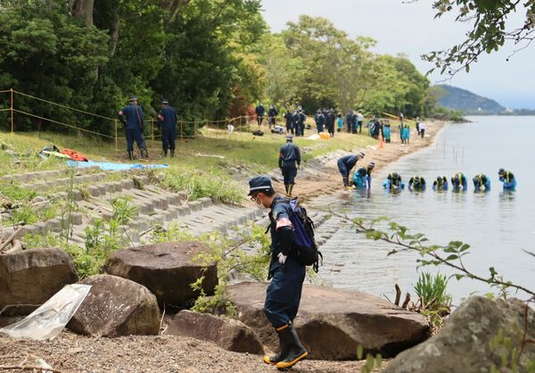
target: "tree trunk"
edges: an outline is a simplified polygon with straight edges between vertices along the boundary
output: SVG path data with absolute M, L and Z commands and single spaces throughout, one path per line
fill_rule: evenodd
M 72 7 L 72 15 L 78 18 L 83 19 L 86 26 L 93 26 L 93 22 L 94 0 L 74 0 Z

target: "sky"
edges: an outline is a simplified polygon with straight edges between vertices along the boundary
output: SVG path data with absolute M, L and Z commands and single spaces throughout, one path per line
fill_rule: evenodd
M 459 43 L 471 25 L 455 22 L 453 14 L 434 20 L 435 13 L 431 6 L 432 0 L 407 1 L 395 0 L 263 0 L 264 16 L 274 33 L 284 29 L 289 21 L 295 22 L 301 14 L 328 18 L 340 29 L 352 36 L 370 36 L 378 42 L 374 52 L 396 55 L 403 52 L 423 74 L 433 67 L 419 57 L 431 51 L 445 49 Z M 477 64 L 472 66 L 470 73 L 460 73 L 451 79 L 447 76 L 434 75 L 430 76 L 431 83 L 444 83 L 467 89 L 477 94 L 494 99 L 508 108 L 526 108 L 535 109 L 535 45 L 518 53 L 506 62 L 507 57 L 516 49 L 511 45 L 496 53 L 482 56 Z M 520 25 L 525 13 L 519 12 L 510 21 Z

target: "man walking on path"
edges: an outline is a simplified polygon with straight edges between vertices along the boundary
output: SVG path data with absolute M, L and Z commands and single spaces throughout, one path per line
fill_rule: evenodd
M 162 138 L 162 145 L 164 157 L 166 157 L 169 150 L 171 158 L 175 156 L 176 129 L 177 121 L 177 117 L 176 110 L 170 106 L 168 101 L 164 99 L 162 102 L 162 107 L 159 113 L 158 118 L 158 124 L 159 122 Z
M 424 123 L 423 121 L 419 123 L 419 134 L 421 137 L 423 139 L 425 135 L 426 126 L 425 121 Z
M 358 155 L 350 154 L 343 157 L 338 160 L 337 164 L 339 171 L 342 176 L 344 186 L 346 189 L 350 187 L 349 180 L 349 176 L 357 161 L 365 157 L 365 153 L 361 152 Z
M 261 103 L 256 107 L 255 111 L 256 113 L 258 126 L 261 126 L 262 124 L 265 113 L 265 109 L 263 105 Z
M 264 362 L 275 366 L 280 369 L 290 368 L 308 355 L 293 326 L 293 321 L 297 314 L 301 298 L 303 283 L 305 277 L 306 267 L 296 259 L 294 252 L 295 233 L 290 219 L 291 211 L 290 201 L 276 194 L 268 176 L 257 176 L 249 181 L 249 197 L 261 207 L 270 209 L 271 257 L 269 269 L 269 277 L 271 281 L 267 289 L 264 310 L 266 316 L 277 333 L 280 345 L 280 352 L 274 356 L 264 356 Z
M 148 158 L 148 153 L 143 136 L 143 131 L 144 125 L 143 118 L 144 116 L 142 108 L 138 104 L 137 97 L 131 97 L 129 101 L 129 105 L 120 110 L 118 114 L 122 119 L 125 126 L 125 134 L 127 142 L 127 149 L 129 160 L 134 160 L 133 151 L 133 143 L 136 142 L 140 151 L 142 157 Z
M 294 128 L 293 118 L 293 114 L 291 110 L 287 110 L 287 111 L 284 116 L 284 117 L 286 121 L 286 133 L 289 134 L 291 133 L 292 135 L 295 133 Z
M 291 197 L 293 188 L 295 184 L 295 178 L 297 174 L 297 170 L 299 167 L 301 162 L 301 158 L 300 151 L 299 147 L 293 144 L 293 136 L 287 136 L 287 143 L 281 147 L 280 151 L 279 160 L 279 167 L 281 170 L 284 180 L 286 194 Z

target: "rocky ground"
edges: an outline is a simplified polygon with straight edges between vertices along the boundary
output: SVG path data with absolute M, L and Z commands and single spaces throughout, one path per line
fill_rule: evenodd
M 0 372 L 6 366 L 16 366 L 26 361 L 25 366 L 29 366 L 38 358 L 43 359 L 58 372 L 67 373 L 145 373 L 149 372 L 168 373 L 234 372 L 247 373 L 276 372 L 276 368 L 263 364 L 260 356 L 229 352 L 219 348 L 214 344 L 189 338 L 169 336 L 145 337 L 125 337 L 112 339 L 104 338 L 88 338 L 65 332 L 55 340 L 48 342 L 40 342 L 25 340 L 14 343 L 11 339 L 0 338 Z M 364 364 L 360 362 L 344 362 L 304 361 L 294 368 L 292 372 L 323 373 L 357 373 Z M 20 368 L 11 372 L 24 372 Z
M 214 344 L 184 337 L 169 336 L 105 338 L 89 338 L 63 332 L 55 341 L 43 342 L 0 338 L 0 371 L 16 366 L 35 366 L 35 359 L 43 359 L 58 372 L 273 372 L 275 368 L 263 365 L 259 356 L 229 352 L 218 347 Z M 155 222 L 164 223 L 178 222 L 195 231 L 204 232 L 216 229 L 225 232 L 231 226 L 239 225 L 250 219 L 259 219 L 259 211 L 250 205 L 240 208 L 214 203 L 209 199 L 196 202 L 187 201 L 182 194 L 170 193 L 150 184 L 147 179 L 141 179 L 143 187 L 139 188 L 138 182 L 134 182 L 131 175 L 125 175 L 124 179 L 115 181 L 100 181 L 98 174 L 81 172 L 77 177 L 82 181 L 94 184 L 87 188 L 88 196 L 79 196 L 79 203 L 85 212 L 78 219 L 75 228 L 76 242 L 83 243 L 83 229 L 93 218 L 110 214 L 109 201 L 119 195 L 126 193 L 133 195 L 132 203 L 138 208 L 140 213 L 133 225 L 136 234 L 133 240 L 138 242 L 140 234 Z M 295 191 L 304 200 L 317 196 L 341 190 L 341 182 L 336 166 L 336 159 L 344 152 L 339 152 L 310 161 L 300 174 Z M 425 139 L 414 139 L 411 145 L 398 144 L 398 139 L 382 148 L 378 146 L 361 149 L 367 153 L 365 162 L 374 161 L 379 168 L 409 153 L 425 147 L 432 143 L 443 123 L 436 122 L 428 126 L 428 134 Z M 363 362 L 305 361 L 292 371 L 298 372 L 359 372 Z M 33 234 L 56 230 L 60 222 L 39 223 L 34 227 L 27 227 Z M 38 188 L 43 182 L 43 174 L 36 174 L 23 181 Z M 324 243 L 332 233 L 327 223 L 320 227 L 318 236 Z M 319 215 L 314 218 L 323 222 L 326 218 Z M 277 170 L 272 175 L 277 178 L 281 178 Z M 58 177 L 51 173 L 50 178 Z M 10 370 L 17 372 L 23 369 Z

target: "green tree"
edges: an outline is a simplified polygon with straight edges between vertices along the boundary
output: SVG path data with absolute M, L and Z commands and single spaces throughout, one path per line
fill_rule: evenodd
M 424 56 L 425 60 L 432 62 L 435 66 L 431 71 L 437 69 L 444 73 L 452 75 L 463 69 L 468 72 L 472 64 L 478 61 L 479 57 L 484 54 L 489 54 L 498 50 L 508 42 L 512 42 L 519 50 L 530 45 L 535 38 L 535 0 L 435 0 L 432 5 L 437 12 L 435 17 L 439 18 L 448 13 L 456 12 L 456 21 L 466 23 L 471 21 L 472 27 L 465 40 L 446 50 L 431 52 Z M 512 15 L 524 10 L 526 14 L 522 26 L 515 25 Z

